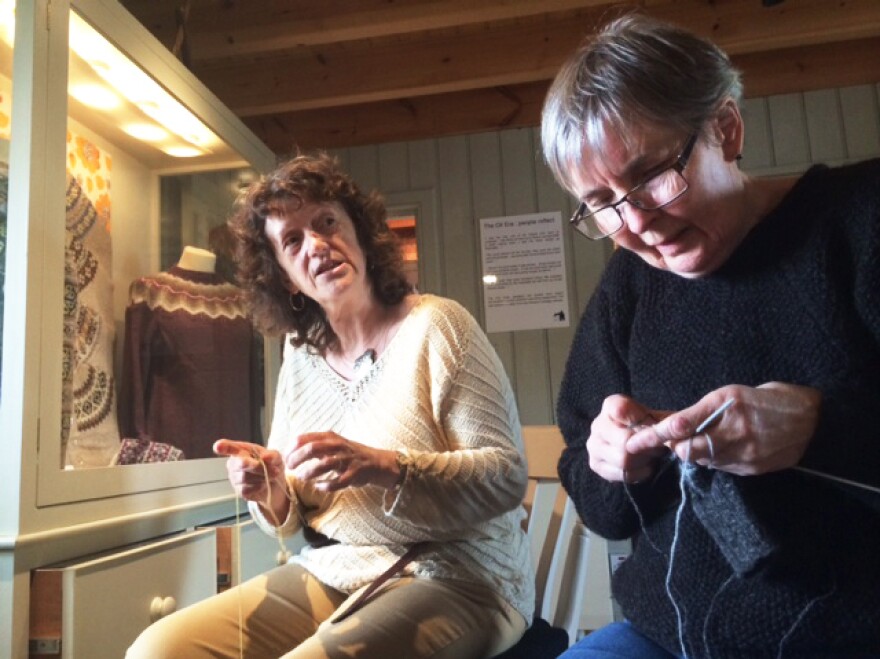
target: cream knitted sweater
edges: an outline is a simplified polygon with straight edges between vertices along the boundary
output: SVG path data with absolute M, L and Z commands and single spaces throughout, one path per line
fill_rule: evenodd
M 377 486 L 349 488 L 336 493 L 323 493 L 288 475 L 288 480 L 310 526 L 340 543 L 320 548 L 306 547 L 293 559 L 331 587 L 350 593 L 376 578 L 416 541 L 434 541 L 406 571 L 425 578 L 483 580 L 531 622 L 536 596 L 527 539 L 522 529 L 527 472 L 517 409 L 511 387 L 495 351 L 471 315 L 455 301 L 423 294 L 380 357 L 360 380 L 351 383 L 338 376 L 321 357 L 287 345 L 281 369 L 269 445 L 285 454 L 293 438 L 304 432 L 331 430 L 350 440 L 374 447 L 402 451 L 411 461 L 404 484 L 394 493 Z M 299 528 L 299 519 L 293 511 L 278 530 L 261 515 L 257 504 L 250 503 L 252 515 L 267 533 L 289 535 Z

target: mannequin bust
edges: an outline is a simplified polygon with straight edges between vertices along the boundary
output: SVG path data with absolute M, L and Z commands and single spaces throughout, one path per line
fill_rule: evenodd
M 191 246 L 186 246 L 177 264 L 181 268 L 187 270 L 210 273 L 215 273 L 216 255 L 207 250 Z

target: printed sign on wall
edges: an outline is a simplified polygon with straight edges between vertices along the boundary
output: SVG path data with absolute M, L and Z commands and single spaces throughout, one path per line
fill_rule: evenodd
M 567 327 L 569 323 L 569 314 L 561 213 L 554 212 L 480 219 L 485 315 L 488 332 L 496 332 Z

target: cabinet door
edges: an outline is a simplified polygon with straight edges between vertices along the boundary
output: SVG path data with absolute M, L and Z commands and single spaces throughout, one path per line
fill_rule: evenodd
M 61 658 L 119 659 L 141 631 L 161 616 L 210 596 L 216 592 L 216 545 L 214 529 L 204 529 L 70 564 L 35 570 L 32 581 L 32 593 L 31 656 L 58 656 L 59 638 Z M 61 623 L 55 631 L 45 621 L 54 619 Z
M 281 551 L 278 541 L 262 532 L 252 519 L 244 519 L 237 523 L 233 521 L 217 526 L 217 560 L 218 570 L 217 579 L 218 591 L 225 590 L 266 572 L 279 564 L 278 556 Z M 284 540 L 284 546 L 291 556 L 295 554 L 306 544 L 301 532 Z

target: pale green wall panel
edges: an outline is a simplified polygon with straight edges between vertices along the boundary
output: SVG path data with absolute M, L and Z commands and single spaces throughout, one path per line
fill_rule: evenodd
M 571 323 L 568 328 L 489 335 L 517 392 L 523 424 L 555 423 L 555 403 L 576 325 L 596 286 L 612 250 L 610 241 L 591 242 L 568 230 L 567 221 L 575 207 L 574 200 L 556 184 L 540 156 L 540 130 L 531 128 L 340 150 L 335 152 L 363 188 L 379 186 L 388 199 L 415 203 L 423 209 L 418 230 L 422 289 L 458 300 L 484 325 L 479 226 L 479 218 L 552 211 L 562 212 Z M 747 99 L 742 106 L 747 129 L 742 168 L 756 175 L 781 175 L 801 172 L 814 161 L 826 159 L 833 163 L 880 156 L 880 85 L 866 85 L 835 90 Z
M 850 158 L 859 159 L 880 153 L 880 109 L 878 109 L 878 94 L 876 85 L 859 85 L 840 89 L 841 106 L 847 152 Z

